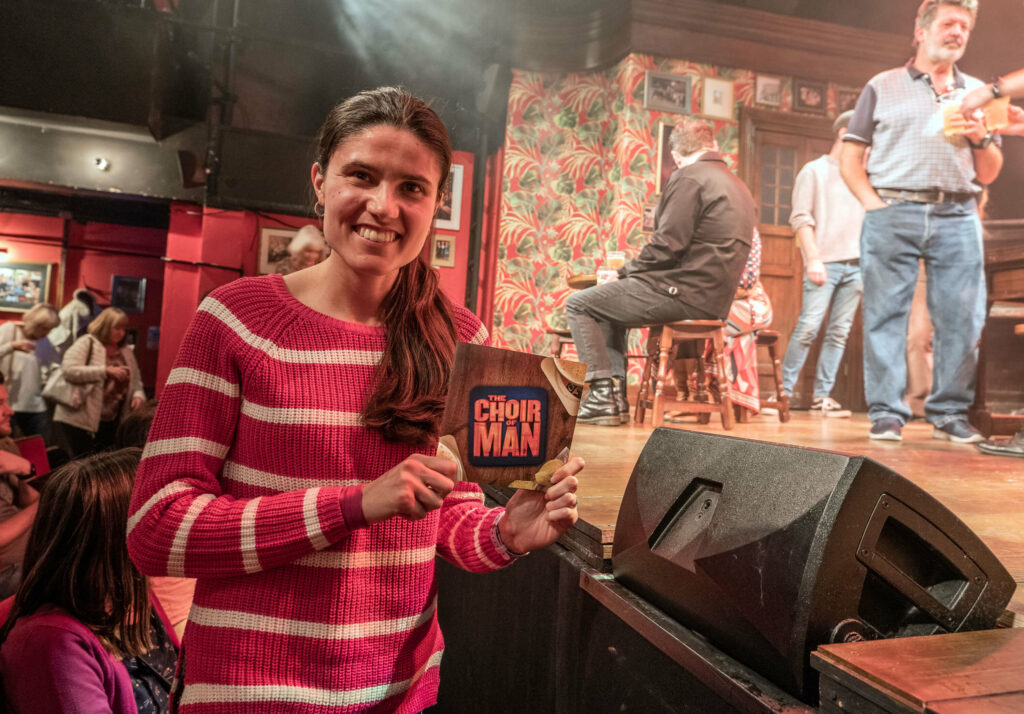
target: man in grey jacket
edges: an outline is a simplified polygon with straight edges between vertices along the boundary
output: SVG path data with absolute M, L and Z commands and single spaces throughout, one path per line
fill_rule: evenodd
M 724 319 L 728 312 L 750 249 L 755 222 L 754 202 L 747 187 L 732 173 L 718 152 L 711 125 L 700 119 L 685 116 L 670 134 L 673 159 L 679 168 L 670 177 L 657 208 L 653 235 L 636 258 L 618 270 L 618 279 L 571 295 L 566 306 L 567 318 L 581 362 L 587 363 L 587 380 L 591 388 L 581 404 L 577 419 L 578 423 L 614 426 L 628 421 L 629 408 L 625 393 L 627 329 L 688 319 Z

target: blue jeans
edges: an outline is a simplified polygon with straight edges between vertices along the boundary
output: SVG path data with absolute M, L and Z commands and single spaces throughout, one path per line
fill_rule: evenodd
M 808 352 L 818 333 L 826 313 L 832 307 L 817 365 L 813 391 L 814 398 L 828 397 L 834 385 L 837 371 L 844 352 L 847 338 L 860 301 L 862 290 L 860 267 L 839 262 L 825 263 L 827 278 L 823 285 L 816 285 L 805 276 L 803 282 L 803 293 L 801 314 L 788 344 L 782 367 L 783 388 L 787 394 L 792 394 Z
M 870 419 L 874 422 L 883 417 L 894 417 L 904 424 L 912 415 L 903 399 L 906 387 L 906 340 L 908 319 L 917 276 L 919 258 L 923 258 L 927 281 L 927 304 L 934 329 L 933 389 L 925 404 L 925 416 L 936 427 L 966 418 L 967 407 L 973 402 L 977 363 L 977 347 L 984 323 L 986 302 L 981 225 L 974 200 L 928 204 L 890 200 L 887 207 L 867 212 L 861 232 L 861 263 L 864 287 L 864 379 Z

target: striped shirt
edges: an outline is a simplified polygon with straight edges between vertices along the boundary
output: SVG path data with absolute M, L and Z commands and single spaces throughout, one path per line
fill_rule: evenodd
M 965 93 L 984 84 L 979 80 L 962 73 L 954 67 L 954 83 L 947 91 L 935 92 L 929 75 L 918 70 L 911 61 L 907 66 L 882 72 L 871 79 L 862 91 L 843 140 L 869 144 L 872 148 L 868 161 L 867 171 L 871 185 L 876 188 L 915 190 L 940 190 L 954 192 L 980 192 L 983 187 L 977 183 L 972 149 L 964 136 L 945 136 L 942 107 L 948 103 L 959 103 Z
M 361 410 L 373 387 L 373 373 L 385 346 L 385 328 L 341 322 L 312 310 L 290 295 L 280 275 L 240 279 L 211 293 L 194 317 L 164 390 L 137 478 L 128 525 L 128 547 L 139 569 L 149 575 L 198 578 L 178 668 L 185 687 L 178 701 L 182 712 L 419 711 L 435 702 L 443 643 L 436 619 L 435 553 L 468 571 L 494 571 L 512 560 L 493 532 L 503 509 L 488 509 L 476 484 L 459 483 L 440 508 L 417 522 L 396 518 L 367 526 L 361 511 L 361 487 L 414 453 L 433 453 L 433 449 L 390 443 L 361 423 Z M 459 340 L 485 343 L 486 331 L 470 312 L 454 307 Z

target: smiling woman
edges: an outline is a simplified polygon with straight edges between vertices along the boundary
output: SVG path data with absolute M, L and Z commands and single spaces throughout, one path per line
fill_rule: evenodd
M 504 508 L 487 508 L 476 484 L 455 481 L 456 462 L 433 455 L 456 342 L 485 343 L 487 333 L 473 314 L 448 302 L 419 253 L 429 236 L 452 156 L 447 132 L 435 113 L 422 101 L 398 89 L 384 88 L 359 94 L 334 108 L 323 125 L 311 178 L 331 255 L 324 262 L 290 274 L 243 279 L 211 292 L 193 321 L 163 392 L 136 483 L 128 529 L 129 548 L 138 567 L 145 573 L 197 577 L 195 599 L 186 629 L 177 700 L 180 712 L 205 711 L 419 711 L 435 703 L 443 642 L 435 615 L 435 554 L 476 573 L 509 565 L 517 555 L 552 543 L 576 521 L 576 476 L 583 463 L 576 458 L 557 471 L 547 492 L 518 492 Z

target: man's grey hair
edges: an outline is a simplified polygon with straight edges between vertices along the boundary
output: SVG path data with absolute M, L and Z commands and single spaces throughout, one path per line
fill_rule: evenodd
M 976 22 L 978 9 L 978 0 L 924 0 L 919 7 L 916 19 L 915 27 L 925 28 L 931 25 L 935 18 L 938 11 L 939 7 L 944 5 L 961 8 L 968 11 L 971 17 L 972 25 Z
M 668 140 L 673 151 L 683 156 L 687 156 L 700 150 L 713 148 L 715 142 L 714 131 L 710 123 L 701 119 L 693 117 L 684 117 L 673 129 Z

